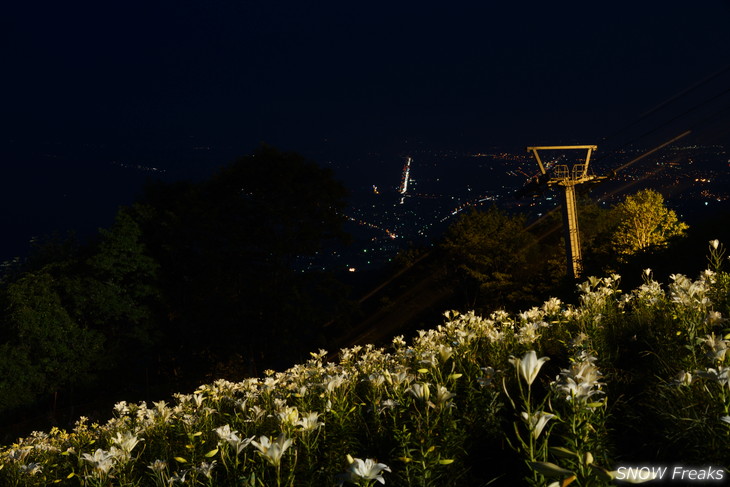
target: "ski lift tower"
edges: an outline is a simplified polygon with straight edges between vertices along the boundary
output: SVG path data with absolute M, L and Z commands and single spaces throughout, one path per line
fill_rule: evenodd
M 578 222 L 578 215 L 575 192 L 575 186 L 583 183 L 605 179 L 605 177 L 587 174 L 592 152 L 598 148 L 594 145 L 576 145 L 574 146 L 551 146 L 527 147 L 527 151 L 533 154 L 539 166 L 543 180 L 546 180 L 548 186 L 556 185 L 563 187 L 563 225 L 566 249 L 568 276 L 574 279 L 580 278 L 583 270 Z M 537 151 L 571 151 L 573 150 L 587 150 L 585 162 L 573 164 L 571 168 L 567 164 L 555 165 L 550 174 L 548 172 Z

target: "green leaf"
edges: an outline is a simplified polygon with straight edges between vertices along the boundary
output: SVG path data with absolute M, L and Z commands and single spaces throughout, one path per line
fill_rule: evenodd
M 572 471 L 565 469 L 557 465 L 550 462 L 530 462 L 530 466 L 536 471 L 541 474 L 548 477 L 560 477 L 574 474 Z
M 179 463 L 187 463 L 187 460 L 181 457 L 174 457 L 174 460 L 178 462 Z
M 209 458 L 214 456 L 218 453 L 219 449 L 217 448 L 214 449 L 208 452 L 204 455 L 207 458 Z
M 554 454 L 559 457 L 568 458 L 575 458 L 577 455 L 577 453 L 567 449 L 568 448 L 560 447 L 549 447 L 550 452 Z

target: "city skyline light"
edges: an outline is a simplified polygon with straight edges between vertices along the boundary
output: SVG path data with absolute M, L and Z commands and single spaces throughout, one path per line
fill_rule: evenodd
M 620 3 L 599 10 L 573 2 L 560 5 L 493 5 L 462 2 L 447 7 L 426 1 L 343 6 L 329 1 L 309 7 L 297 2 L 257 3 L 158 2 L 153 5 L 133 1 L 119 7 L 82 2 L 74 5 L 12 4 L 2 19 L 6 96 L 0 124 L 0 157 L 4 171 L 0 188 L 0 221 L 9 236 L 5 256 L 21 254 L 30 239 L 56 226 L 57 230 L 81 229 L 82 233 L 109 224 L 117 205 L 131 203 L 148 177 L 167 179 L 203 178 L 264 142 L 284 151 L 296 151 L 334 170 L 356 198 L 361 191 L 386 193 L 409 155 L 420 165 L 419 153 L 506 154 L 514 158 L 529 145 L 598 144 L 597 170 L 603 157 L 639 147 L 651 148 L 687 130 L 693 131 L 681 144 L 707 146 L 730 141 L 730 68 L 728 64 L 730 3 L 714 0 L 691 6 Z M 403 204 L 424 188 L 419 176 L 414 176 Z M 512 165 L 505 169 L 527 179 L 535 170 Z M 473 188 L 486 173 L 470 173 Z M 467 202 L 460 201 L 450 210 L 458 214 Z

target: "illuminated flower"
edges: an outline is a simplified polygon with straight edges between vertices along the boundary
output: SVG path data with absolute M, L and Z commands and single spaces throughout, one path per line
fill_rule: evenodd
M 214 459 L 211 463 L 201 462 L 200 466 L 195 468 L 196 472 L 203 475 L 209 479 L 213 478 L 212 477 L 212 472 L 217 463 Z
M 377 388 L 378 387 L 382 385 L 385 381 L 385 377 L 382 373 L 379 373 L 375 374 L 369 374 L 368 379 L 373 386 Z
M 521 359 L 513 357 L 511 358 L 511 362 L 519 373 L 527 383 L 529 386 L 533 383 L 539 372 L 542 366 L 550 358 L 544 357 L 538 359 L 534 350 L 531 350 L 524 355 Z
M 114 409 L 120 416 L 123 415 L 127 414 L 129 411 L 128 405 L 126 401 L 123 401 L 119 402 L 114 405 Z
M 391 470 L 386 464 L 378 463 L 372 459 L 366 459 L 364 460 L 357 458 L 352 459 L 348 454 L 348 460 L 352 460 L 349 468 L 343 477 L 340 486 L 345 481 L 357 483 L 361 480 L 375 480 L 385 485 L 385 480 L 381 474 L 383 472 L 391 472 Z
M 726 320 L 722 318 L 722 314 L 720 312 L 716 311 L 710 311 L 708 314 L 707 319 L 707 323 L 711 326 L 717 325 L 724 322 Z
M 296 424 L 296 426 L 300 426 L 302 431 L 306 432 L 315 430 L 322 426 L 324 423 L 318 421 L 319 417 L 319 413 L 315 412 L 310 412 L 305 414 L 300 418 Z
M 186 482 L 186 476 L 188 472 L 187 470 L 183 470 L 181 471 L 175 471 L 169 480 L 169 483 L 172 484 L 178 483 L 183 484 Z
M 691 373 L 683 371 L 680 371 L 677 375 L 675 380 L 673 383 L 678 386 L 688 386 L 692 384 L 693 377 Z
M 325 385 L 327 392 L 331 393 L 341 386 L 345 383 L 345 374 L 332 377 L 329 377 Z
M 287 426 L 291 426 L 296 424 L 299 420 L 299 413 L 297 407 L 291 407 L 287 406 L 276 412 L 282 425 Z
M 537 439 L 550 419 L 556 416 L 554 414 L 546 413 L 542 411 L 539 411 L 529 416 L 527 412 L 522 412 L 522 416 L 525 421 L 528 425 L 531 432 L 533 438 Z
M 247 446 L 251 443 L 254 437 L 248 438 L 242 440 L 238 435 L 238 431 L 235 430 L 231 430 L 229 425 L 225 425 L 215 429 L 215 431 L 221 440 L 225 441 L 227 443 L 236 450 L 237 455 Z
M 580 361 L 574 362 L 569 369 L 562 369 L 559 375 L 552 384 L 555 390 L 563 394 L 568 401 L 573 401 L 584 403 L 597 394 L 604 394 L 599 388 L 604 384 L 599 381 L 602 375 L 598 369 L 594 364 L 597 358 L 586 354 L 581 356 Z
M 730 386 L 730 367 L 721 367 L 717 369 L 709 368 L 704 371 L 696 371 L 696 375 L 700 376 L 700 377 L 712 380 L 716 382 L 722 386 Z
M 446 390 L 448 389 L 440 384 L 437 388 L 436 394 L 434 396 L 434 403 L 438 406 L 446 406 L 450 405 L 451 399 L 456 395 Z
M 553 315 L 558 314 L 561 310 L 562 302 L 557 298 L 552 297 L 542 305 L 542 312 L 546 315 Z
M 114 465 L 114 457 L 112 453 L 98 448 L 93 455 L 84 453 L 82 456 L 83 459 L 91 464 L 95 475 L 107 475 Z
M 426 402 L 429 400 L 430 395 L 430 391 L 428 383 L 414 383 L 408 391 L 410 393 L 417 399 Z
M 167 462 L 163 461 L 164 460 L 157 459 L 152 463 L 148 465 L 148 468 L 152 470 L 154 472 L 161 472 L 166 471 L 166 470 L 168 466 Z
M 704 342 L 710 349 L 709 357 L 719 362 L 723 362 L 725 358 L 728 347 L 729 342 L 721 337 L 722 336 L 718 337 L 713 333 L 705 337 Z
M 283 454 L 292 444 L 292 439 L 288 438 L 283 433 L 272 443 L 267 436 L 261 436 L 259 442 L 253 441 L 251 442 L 258 450 L 259 455 L 263 457 L 272 465 L 276 467 L 280 465 Z
M 139 442 L 141 440 L 135 435 L 129 431 L 125 431 L 124 434 L 117 432 L 115 437 L 111 441 L 124 452 L 129 455 L 134 448 Z
M 525 344 L 531 344 L 540 338 L 539 330 L 549 325 L 543 321 L 538 322 L 533 322 L 527 323 L 518 330 L 516 336 L 518 343 Z

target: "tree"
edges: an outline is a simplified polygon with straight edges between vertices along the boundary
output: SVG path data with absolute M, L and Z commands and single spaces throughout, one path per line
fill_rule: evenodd
M 99 229 L 99 237 L 93 245 L 88 245 L 71 270 L 58 277 L 62 285 L 60 290 L 64 303 L 74 319 L 83 325 L 102 332 L 106 338 L 105 351 L 110 362 L 121 359 L 126 361 L 152 344 L 159 331 L 154 328 L 155 310 L 158 306 L 159 294 L 157 275 L 159 265 L 149 254 L 146 247 L 142 242 L 142 231 L 133 217 L 134 208 L 123 208 L 118 211 L 111 229 Z
M 659 248 L 665 247 L 672 238 L 683 236 L 689 225 L 679 221 L 675 212 L 666 208 L 662 194 L 650 189 L 646 189 L 638 192 L 634 195 L 627 196 L 625 200 L 614 207 L 613 211 L 618 224 L 611 240 L 612 245 L 616 252 L 622 255 L 630 255 Z
M 7 286 L 4 295 L 6 314 L 3 319 L 0 346 L 0 411 L 31 403 L 40 394 L 57 391 L 62 388 L 86 382 L 100 359 L 103 339 L 100 333 L 82 326 L 72 318 L 63 306 L 57 290 L 58 283 L 52 274 L 51 264 L 37 273 L 26 273 L 23 277 Z
M 273 367 L 283 365 L 310 351 L 319 325 L 327 321 L 336 304 L 321 297 L 335 294 L 338 286 L 294 269 L 297 258 L 318 252 L 327 241 L 345 238 L 342 228 L 346 192 L 343 185 L 333 178 L 332 172 L 294 153 L 283 153 L 263 145 L 254 154 L 238 159 L 206 181 L 169 184 L 159 183 L 148 187 L 135 217 L 143 231 L 143 239 L 160 266 L 160 276 L 169 322 L 166 326 L 176 356 L 197 354 L 204 362 L 201 367 L 242 354 L 250 364 L 255 359 L 258 367 L 264 362 Z
M 233 372 L 239 376 L 266 368 L 287 365 L 324 344 L 320 342 L 320 328 L 346 301 L 344 287 L 330 276 L 295 270 L 292 265 L 298 257 L 319 251 L 327 240 L 345 237 L 341 228 L 346 191 L 330 172 L 296 154 L 285 154 L 263 146 L 255 154 L 239 159 L 207 181 L 150 185 L 142 202 L 120 209 L 111 228 L 101 230 L 93 241 L 80 244 L 71 239 L 37 240 L 32 257 L 0 277 L 0 412 L 31 403 L 43 393 L 68 391 L 85 383 L 103 369 L 104 383 L 96 382 L 94 392 L 132 388 L 141 391 L 140 377 L 152 378 L 154 387 L 186 388 L 199 383 L 214 368 L 241 363 Z
M 496 306 L 500 307 L 524 303 L 532 300 L 538 279 L 536 269 L 539 264 L 535 237 L 525 230 L 525 216 L 511 216 L 493 206 L 486 212 L 474 211 L 463 216 L 447 230 L 442 246 L 449 255 L 453 269 L 460 278 L 466 297 L 466 307 L 473 308 L 480 304 L 486 308 Z

